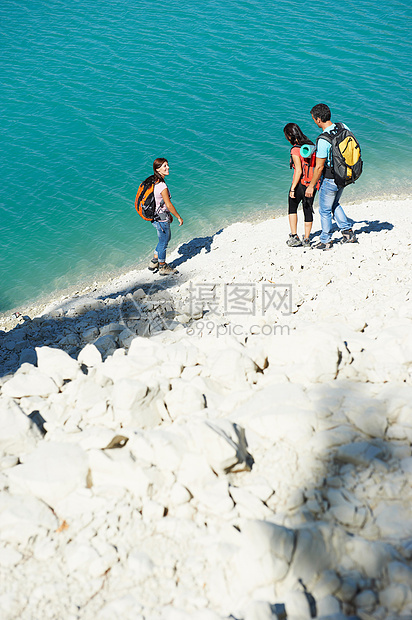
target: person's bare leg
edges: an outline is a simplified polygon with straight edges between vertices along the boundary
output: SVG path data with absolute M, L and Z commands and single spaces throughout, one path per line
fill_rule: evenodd
M 291 233 L 292 235 L 296 235 L 297 233 L 297 214 L 289 214 L 289 221 Z
M 305 222 L 304 226 L 305 232 L 305 239 L 307 239 L 309 238 L 313 223 L 314 222 Z

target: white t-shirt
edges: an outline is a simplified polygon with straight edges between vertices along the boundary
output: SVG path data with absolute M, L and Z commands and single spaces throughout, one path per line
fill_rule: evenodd
M 161 194 L 166 189 L 168 189 L 165 182 L 160 182 L 155 184 L 154 189 L 154 193 L 156 206 L 155 215 L 157 221 L 170 221 L 170 213 L 165 203 Z M 171 196 L 169 191 L 169 193 L 169 199 Z

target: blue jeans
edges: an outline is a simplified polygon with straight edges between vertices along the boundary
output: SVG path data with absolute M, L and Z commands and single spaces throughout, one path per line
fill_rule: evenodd
M 153 222 L 153 225 L 156 229 L 158 237 L 158 243 L 155 249 L 155 253 L 157 253 L 158 258 L 160 262 L 165 262 L 166 256 L 166 249 L 171 237 L 170 223 L 163 221 L 161 222 Z
M 324 178 L 320 187 L 319 194 L 319 211 L 321 222 L 321 227 L 322 231 L 320 236 L 320 240 L 322 243 L 326 243 L 330 241 L 332 236 L 332 218 L 334 218 L 340 230 L 345 230 L 351 228 L 345 213 L 339 202 L 341 196 L 344 188 L 338 188 L 333 179 Z

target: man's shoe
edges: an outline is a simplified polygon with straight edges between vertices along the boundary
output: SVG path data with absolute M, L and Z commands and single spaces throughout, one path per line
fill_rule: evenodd
M 286 243 L 289 247 L 298 247 L 302 245 L 298 235 L 297 234 L 293 235 L 294 234 L 289 234 L 289 237 Z
M 158 260 L 157 260 L 153 258 L 150 262 L 148 268 L 151 271 L 155 271 L 158 269 L 159 265 Z
M 302 246 L 305 247 L 311 247 L 311 243 L 309 238 L 303 238 L 302 241 Z
M 355 234 L 352 229 L 342 230 L 342 242 L 345 243 L 358 243 L 358 241 Z
M 332 242 L 327 242 L 326 244 L 321 242 L 319 242 L 311 247 L 314 249 L 323 250 L 328 250 L 332 249 L 333 245 Z
M 166 263 L 162 265 L 159 265 L 159 275 L 163 276 L 175 274 L 177 273 L 177 270 Z

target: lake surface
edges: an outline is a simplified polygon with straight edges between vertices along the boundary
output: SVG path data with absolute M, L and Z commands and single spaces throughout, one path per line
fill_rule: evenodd
M 171 172 L 168 181 L 173 201 L 186 223 L 180 228 L 174 224 L 172 245 L 214 232 L 232 221 L 260 219 L 285 213 L 290 179 L 289 148 L 282 131 L 286 122 L 297 122 L 312 140 L 319 133 L 309 114 L 313 105 L 322 101 L 331 107 L 334 121 L 342 120 L 354 131 L 361 144 L 366 169 L 359 182 L 345 191 L 343 203 L 388 195 L 409 195 L 411 190 L 411 137 L 410 3 L 393 0 L 332 1 L 320 0 L 314 4 L 281 0 L 269 4 L 256 0 L 206 0 L 202 3 L 174 0 L 163 3 L 117 0 L 2 0 L 0 10 L 1 68 L 0 107 L 2 121 L 0 209 L 0 312 L 5 312 L 54 293 L 132 268 L 148 258 L 157 238 L 153 227 L 139 218 L 133 208 L 138 183 L 151 173 L 154 158 L 168 157 Z

